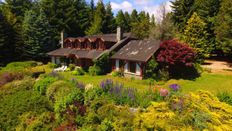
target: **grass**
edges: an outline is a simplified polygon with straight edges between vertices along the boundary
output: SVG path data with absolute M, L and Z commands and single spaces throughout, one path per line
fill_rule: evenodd
M 154 87 L 158 84 L 163 87 L 167 87 L 171 84 L 178 84 L 182 87 L 182 91 L 187 93 L 188 92 L 195 92 L 199 90 L 203 90 L 211 92 L 215 94 L 222 92 L 232 92 L 232 74 L 219 74 L 207 73 L 203 73 L 200 77 L 195 80 L 182 80 L 184 79 L 176 80 L 172 79 L 167 82 L 158 82 L 151 86 Z M 74 76 L 70 73 L 68 72 L 64 72 L 66 73 L 61 73 L 65 78 L 69 79 L 73 78 L 77 78 L 77 80 L 82 82 L 86 84 L 93 84 L 94 86 L 98 86 L 101 81 L 105 79 L 111 79 L 117 82 L 122 83 L 123 83 L 125 87 L 134 87 L 140 90 L 148 89 L 150 87 L 149 80 L 134 80 L 126 78 L 121 78 L 110 76 L 91 76 L 87 75 L 83 76 Z

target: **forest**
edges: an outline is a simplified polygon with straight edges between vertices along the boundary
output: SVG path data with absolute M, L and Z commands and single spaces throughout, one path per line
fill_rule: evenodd
M 70 37 L 90 35 L 112 33 L 116 33 L 116 27 L 119 26 L 123 28 L 124 32 L 131 32 L 140 39 L 155 39 L 166 40 L 174 38 L 188 44 L 199 51 L 199 58 L 203 58 L 208 57 L 212 54 L 230 56 L 232 51 L 232 31 L 231 29 L 232 25 L 231 18 L 232 2 L 229 0 L 177 0 L 172 2 L 172 12 L 167 12 L 164 4 L 160 5 L 160 20 L 157 20 L 154 15 L 152 15 L 144 11 L 139 12 L 134 9 L 132 12 L 125 12 L 121 10 L 116 14 L 113 14 L 110 3 L 104 4 L 102 0 L 99 0 L 97 4 L 95 5 L 93 0 L 89 3 L 84 0 L 16 0 L 7 0 L 4 2 L 0 3 L 0 49 L 1 47 L 0 62 L 2 66 L 12 61 L 29 60 L 46 60 L 47 58 L 46 53 L 59 47 L 60 32 L 63 31 Z

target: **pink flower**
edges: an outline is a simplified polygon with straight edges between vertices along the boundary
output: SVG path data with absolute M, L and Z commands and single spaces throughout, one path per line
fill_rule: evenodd
M 160 96 L 161 96 L 165 97 L 169 95 L 169 91 L 167 89 L 161 88 L 160 91 Z

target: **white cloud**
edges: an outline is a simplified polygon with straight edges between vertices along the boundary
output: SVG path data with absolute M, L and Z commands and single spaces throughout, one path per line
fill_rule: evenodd
M 162 13 L 161 10 L 162 10 L 161 7 L 163 5 L 156 5 L 152 6 L 145 6 L 141 9 L 147 12 L 150 12 L 148 13 L 152 15 L 153 13 L 157 21 L 160 21 L 161 19 L 162 14 L 160 13 Z M 165 5 L 166 13 L 168 13 L 172 11 L 171 4 L 171 2 L 169 1 L 164 3 Z
M 146 5 L 152 2 L 152 0 L 135 0 L 135 4 L 140 5 Z
M 112 9 L 115 10 L 121 10 L 131 12 L 133 9 L 133 7 L 131 3 L 127 1 L 122 1 L 124 2 L 120 3 L 111 2 Z

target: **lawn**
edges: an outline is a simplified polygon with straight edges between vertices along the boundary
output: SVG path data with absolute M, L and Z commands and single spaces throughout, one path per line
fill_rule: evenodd
M 119 83 L 123 83 L 125 87 L 134 87 L 140 90 L 148 89 L 150 87 L 155 87 L 155 85 L 159 85 L 163 87 L 167 87 L 171 84 L 179 84 L 182 88 L 183 92 L 195 92 L 199 90 L 203 90 L 212 92 L 212 93 L 216 94 L 219 92 L 232 92 L 232 74 L 223 74 L 207 73 L 203 73 L 200 77 L 195 80 L 182 80 L 184 79 L 176 80 L 172 79 L 167 82 L 154 82 L 155 84 L 151 86 L 149 80 L 135 80 L 126 78 L 122 78 L 114 77 L 109 75 L 105 76 L 91 76 L 87 75 L 83 76 L 74 76 L 70 73 L 68 72 L 62 73 L 63 76 L 68 79 L 75 78 L 79 81 L 84 82 L 82 83 L 88 84 L 90 83 L 96 86 L 98 86 L 101 81 L 105 79 L 111 79 Z

